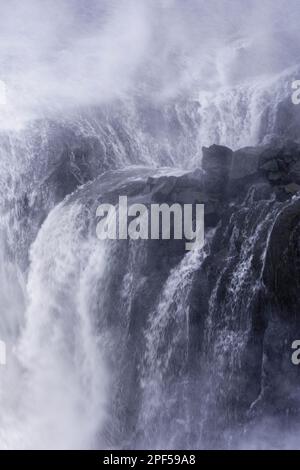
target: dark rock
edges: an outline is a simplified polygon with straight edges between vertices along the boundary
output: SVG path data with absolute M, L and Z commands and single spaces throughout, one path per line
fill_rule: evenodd
M 299 185 L 295 183 L 291 183 L 289 184 L 284 187 L 285 191 L 289 194 L 293 194 L 293 195 L 300 191 L 300 185 Z
M 300 307 L 299 291 L 300 285 L 300 272 L 296 261 L 299 260 L 299 239 L 300 233 L 299 229 L 300 217 L 300 201 L 297 200 L 284 207 L 277 217 L 274 225 L 270 234 L 265 266 L 263 274 L 263 278 L 266 285 L 276 301 L 283 308 L 283 312 L 287 313 L 290 309 L 298 311 Z
M 233 153 L 231 166 L 230 171 L 230 179 L 234 180 L 243 178 L 248 177 L 257 173 L 258 169 L 260 156 L 262 152 L 262 148 L 258 147 L 259 148 L 253 147 L 245 147 Z
M 202 167 L 205 172 L 204 179 L 204 187 L 208 194 L 214 195 L 218 197 L 224 197 L 228 181 L 232 158 L 233 151 L 228 148 L 223 146 L 213 145 L 208 148 L 202 147 L 203 154 Z
M 300 157 L 299 160 L 295 162 L 292 162 L 291 166 L 290 167 L 290 175 L 293 180 L 294 181 L 300 184 Z
M 262 165 L 261 165 L 260 169 L 269 172 L 278 172 L 279 168 L 278 164 L 276 160 L 270 160 L 268 161 Z
M 194 191 L 190 189 L 184 189 L 184 190 L 177 192 L 172 195 L 172 199 L 175 203 L 175 200 L 181 204 L 190 204 L 203 203 L 208 198 L 204 194 L 198 191 Z
M 176 188 L 179 189 L 189 188 L 192 185 L 197 185 L 199 188 L 202 187 L 203 177 L 204 174 L 202 169 L 198 168 L 197 169 L 191 172 L 183 174 L 183 175 L 177 177 L 176 180 Z
M 283 173 L 277 172 L 272 172 L 268 173 L 268 179 L 273 182 L 277 182 L 281 180 L 283 175 L 281 174 Z

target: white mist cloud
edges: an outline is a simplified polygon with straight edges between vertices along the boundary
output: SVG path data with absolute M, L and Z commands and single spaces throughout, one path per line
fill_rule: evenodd
M 14 117 L 30 116 L 38 111 L 50 108 L 100 104 L 123 96 L 142 94 L 154 99 L 167 99 L 193 89 L 214 89 L 226 84 L 265 73 L 279 71 L 299 60 L 297 43 L 300 38 L 296 20 L 300 11 L 298 0 L 290 0 L 288 5 L 282 0 L 209 0 L 87 0 L 83 2 L 79 0 L 0 0 L 0 79 L 7 83 L 7 113 L 0 116 L 2 123 L 15 111 Z

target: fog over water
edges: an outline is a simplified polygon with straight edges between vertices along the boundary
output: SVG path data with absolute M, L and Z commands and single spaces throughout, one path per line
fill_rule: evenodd
M 63 109 L 68 106 L 100 104 L 118 98 L 142 95 L 154 100 L 165 100 L 185 94 L 195 96 L 199 91 L 208 90 L 216 92 L 222 87 L 267 74 L 274 74 L 298 63 L 300 34 L 298 26 L 299 4 L 298 0 L 282 1 L 201 0 L 108 0 L 82 2 L 77 0 L 30 0 L 26 2 L 14 0 L 9 2 L 1 1 L 0 36 L 0 76 L 8 85 L 8 109 L 27 117 L 50 108 Z
M 290 102 L 291 82 L 300 78 L 300 0 L 202 0 L 0 0 L 0 80 L 5 84 L 6 98 L 0 109 L 0 339 L 7 343 L 7 365 L 0 368 L 0 449 L 42 448 L 206 448 L 205 433 L 211 423 L 217 427 L 219 416 L 214 393 L 218 388 L 201 376 L 196 393 L 185 375 L 189 369 L 189 314 L 194 275 L 201 270 L 209 252 L 190 253 L 169 269 L 163 283 L 150 279 L 153 301 L 145 319 L 143 306 L 138 302 L 146 296 L 141 288 L 150 269 L 146 262 L 147 248 L 129 243 L 127 247 L 107 246 L 96 239 L 92 227 L 90 201 L 94 198 L 138 184 L 145 185 L 148 176 L 180 175 L 182 171 L 201 167 L 203 145 L 221 144 L 236 149 L 287 137 L 298 141 L 299 135 L 291 125 L 287 136 L 278 119 L 279 104 Z M 235 300 L 243 295 L 241 277 L 252 280 L 250 262 L 258 243 L 260 260 L 266 255 L 269 231 L 277 210 L 271 203 L 251 212 L 241 245 L 244 251 L 229 293 L 232 310 L 236 311 Z M 230 428 L 211 447 L 299 447 L 298 432 L 281 434 L 279 424 L 268 417 L 250 431 L 246 440 Z M 236 336 L 221 337 L 214 344 L 236 364 L 239 351 L 247 342 L 239 330 Z M 215 312 L 219 311 L 217 286 L 210 299 L 211 316 L 204 325 L 204 339 L 215 335 Z M 217 378 L 227 384 L 229 370 L 219 361 L 215 367 Z M 140 361 L 135 370 L 131 369 L 131 356 Z M 171 377 L 172 364 L 178 373 Z M 141 323 L 136 320 L 138 305 Z M 250 226 L 257 216 L 257 227 Z M 234 229 L 241 230 L 237 219 Z

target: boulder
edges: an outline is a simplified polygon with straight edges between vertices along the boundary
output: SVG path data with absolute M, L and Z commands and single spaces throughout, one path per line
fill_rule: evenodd
M 231 166 L 230 171 L 230 179 L 235 180 L 243 178 L 248 177 L 257 173 L 258 169 L 260 156 L 262 152 L 262 147 L 245 147 L 233 153 Z
M 228 181 L 232 158 L 233 153 L 232 150 L 226 147 L 217 145 L 213 145 L 209 148 L 203 147 L 203 154 L 202 167 L 205 172 L 204 179 L 204 186 L 207 193 L 218 197 L 223 196 L 226 192 L 227 183 Z
M 286 192 L 286 193 L 294 195 L 300 191 L 300 185 L 295 183 L 291 183 L 287 185 L 284 188 Z

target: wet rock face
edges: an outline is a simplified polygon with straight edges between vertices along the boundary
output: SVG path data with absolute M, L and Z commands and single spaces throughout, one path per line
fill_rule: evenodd
M 300 386 L 300 370 L 291 365 L 291 342 L 300 336 L 299 296 L 300 280 L 300 207 L 298 199 L 300 187 L 300 144 L 288 143 L 280 146 L 271 145 L 254 148 L 250 147 L 234 152 L 225 147 L 215 145 L 203 149 L 203 168 L 194 171 L 168 174 L 147 168 L 140 168 L 108 172 L 98 177 L 89 157 L 93 153 L 91 149 L 74 148 L 43 183 L 35 206 L 25 197 L 19 212 L 27 217 L 27 226 L 42 214 L 38 209 L 45 201 L 47 208 L 71 193 L 63 204 L 67 205 L 79 202 L 86 210 L 85 226 L 95 235 L 96 209 L 101 202 L 117 204 L 119 196 L 128 196 L 129 204 L 142 203 L 148 207 L 153 203 L 204 204 L 206 232 L 211 239 L 207 256 L 195 272 L 188 298 L 189 327 L 188 354 L 182 356 L 183 339 L 176 350 L 176 339 L 183 327 L 178 318 L 177 304 L 186 292 L 179 292 L 170 308 L 176 309 L 176 317 L 171 321 L 171 327 L 161 335 L 158 353 L 173 345 L 174 364 L 182 365 L 189 403 L 194 447 L 198 445 L 198 436 L 206 434 L 201 443 L 204 447 L 224 447 L 226 431 L 234 429 L 239 433 L 244 425 L 257 424 L 260 418 L 281 418 L 287 415 L 299 419 L 300 407 L 296 392 Z M 134 241 L 122 240 L 116 244 L 110 260 L 110 269 L 105 282 L 108 295 L 102 305 L 103 290 L 99 287 L 99 310 L 94 306 L 99 319 L 119 342 L 111 359 L 118 381 L 116 387 L 118 408 L 116 412 L 123 434 L 120 439 L 134 441 L 139 416 L 141 399 L 140 376 L 145 350 L 145 332 L 151 313 L 155 312 L 162 290 L 170 276 L 186 256 L 185 240 L 164 240 Z M 164 380 L 174 376 L 174 365 L 166 373 Z
M 232 150 L 226 147 L 215 145 L 210 146 L 212 147 L 202 149 L 203 154 L 202 165 L 203 170 L 205 171 L 204 184 L 206 192 L 213 197 L 220 197 L 226 193 L 226 187 L 228 180 L 229 173 L 231 165 L 232 154 Z
M 258 147 L 246 147 L 234 152 L 233 153 L 232 158 L 229 175 L 231 181 L 236 181 L 256 175 L 258 169 L 260 156 L 262 151 L 262 149 Z
M 286 142 L 285 144 L 277 145 L 273 144 L 256 147 L 247 147 L 239 150 L 233 153 L 229 170 L 229 182 L 227 189 L 231 197 L 235 197 L 242 193 L 253 185 L 257 187 L 260 182 L 270 186 L 271 191 L 274 191 L 278 200 L 288 200 L 290 196 L 296 194 L 300 188 L 300 145 L 293 142 Z M 226 173 L 223 169 L 223 177 L 226 178 Z
M 286 317 L 294 315 L 298 316 L 300 305 L 299 291 L 300 285 L 300 246 L 299 242 L 300 232 L 300 202 L 297 198 L 282 208 L 274 222 L 270 235 L 266 256 L 266 262 L 263 274 L 264 281 L 270 295 L 274 301 L 280 308 L 283 316 Z
M 257 426 L 261 419 L 274 419 L 280 422 L 289 413 L 291 423 L 299 418 L 300 408 L 294 392 L 300 385 L 300 374 L 291 363 L 291 342 L 300 334 L 299 299 L 300 275 L 299 264 L 300 206 L 297 198 L 298 186 L 295 169 L 300 157 L 298 144 L 290 144 L 279 148 L 270 146 L 243 149 L 233 153 L 227 148 L 214 146 L 204 151 L 203 173 L 199 170 L 177 176 L 150 175 L 142 181 L 121 188 L 130 195 L 132 202 L 196 204 L 205 204 L 207 231 L 214 228 L 208 256 L 195 274 L 190 300 L 189 372 L 195 389 L 199 391 L 207 410 L 203 410 L 199 403 L 193 425 L 196 436 L 200 431 L 200 424 L 206 428 L 206 446 L 225 446 L 220 440 L 220 429 L 225 435 L 228 430 L 242 426 Z M 140 357 L 144 346 L 138 336 L 147 323 L 147 317 L 154 308 L 160 292 L 172 269 L 176 268 L 186 253 L 183 244 L 169 241 L 151 241 L 143 246 L 143 260 L 139 265 L 139 278 L 145 280 L 136 291 L 132 304 L 131 339 L 124 357 L 128 388 L 135 390 L 134 398 L 128 391 L 127 409 L 132 430 L 138 417 Z M 281 174 L 279 179 L 270 177 L 275 170 Z M 191 393 L 197 402 L 197 394 Z
M 200 322 L 210 324 L 209 342 L 203 341 L 202 353 L 214 366 L 214 371 L 207 370 L 207 380 L 211 383 L 209 395 L 212 402 L 218 402 L 217 427 L 227 429 L 229 421 L 233 427 L 238 423 L 258 424 L 260 419 L 275 419 L 278 423 L 289 412 L 290 424 L 298 419 L 300 411 L 299 400 L 295 400 L 295 391 L 300 387 L 300 371 L 291 364 L 291 343 L 300 336 L 299 294 L 300 282 L 299 245 L 300 227 L 299 180 L 298 167 L 300 163 L 299 144 L 288 143 L 279 147 L 271 145 L 254 148 L 246 148 L 233 153 L 230 162 L 229 172 L 224 168 L 220 149 L 205 153 L 218 155 L 211 168 L 213 175 L 222 175 L 226 183 L 223 197 L 218 195 L 219 208 L 217 230 L 212 242 L 210 253 L 198 274 L 197 287 L 193 294 L 199 301 L 198 314 L 207 319 Z M 223 412 L 224 408 L 230 411 L 225 419 Z M 213 437 L 218 430 L 214 428 L 210 430 Z M 216 172 L 216 162 L 222 162 Z M 209 172 L 204 176 L 211 182 Z M 226 162 L 227 150 L 223 150 Z M 209 430 L 210 423 L 208 419 L 207 424 Z
M 298 144 L 291 143 L 278 148 L 267 148 L 261 153 L 259 164 L 259 171 L 267 177 L 271 184 L 284 187 L 291 184 L 298 184 L 300 181 L 300 148 Z

